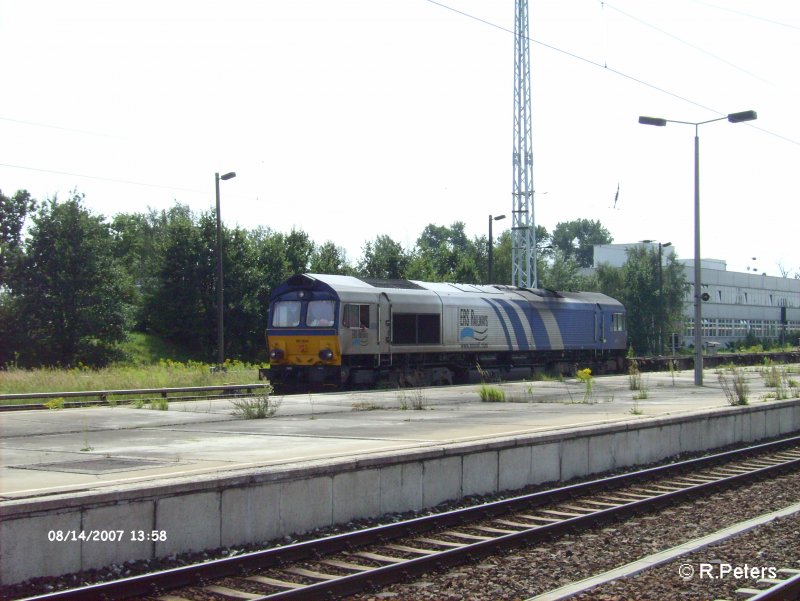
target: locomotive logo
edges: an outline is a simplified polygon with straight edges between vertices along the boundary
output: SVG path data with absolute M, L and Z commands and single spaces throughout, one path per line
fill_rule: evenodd
M 473 340 L 479 342 L 486 340 L 488 333 L 488 315 L 476 313 L 474 309 L 459 309 L 459 341 Z
M 368 335 L 366 329 L 362 329 L 358 330 L 351 330 L 351 344 L 354 346 L 367 346 L 368 342 Z

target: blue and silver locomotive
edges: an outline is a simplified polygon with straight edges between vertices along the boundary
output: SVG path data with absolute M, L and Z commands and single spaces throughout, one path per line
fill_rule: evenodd
M 269 380 L 279 390 L 325 387 L 338 388 L 367 387 L 381 383 L 416 386 L 435 384 L 475 382 L 484 379 L 519 379 L 531 377 L 535 371 L 558 371 L 566 374 L 578 367 L 591 367 L 596 372 L 617 371 L 623 367 L 626 346 L 625 309 L 619 302 L 603 294 L 591 292 L 573 293 L 499 285 L 478 285 L 364 278 L 334 275 L 304 274 L 293 276 L 275 289 L 270 298 L 267 344 L 270 359 Z

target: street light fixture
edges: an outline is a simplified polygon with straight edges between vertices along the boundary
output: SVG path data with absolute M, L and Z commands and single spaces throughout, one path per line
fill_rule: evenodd
M 493 217 L 490 213 L 488 222 L 489 224 L 488 255 L 488 280 L 487 284 L 491 285 L 493 282 L 493 240 L 492 229 L 493 221 L 498 221 L 506 218 L 506 215 L 500 215 Z
M 225 181 L 236 177 L 235 171 L 221 175 L 215 172 L 216 205 L 216 239 L 217 303 L 217 359 L 218 369 L 221 370 L 224 363 L 224 345 L 223 322 L 223 303 L 224 295 L 222 251 L 222 235 L 220 205 L 220 189 L 219 184 L 220 180 Z
M 694 343 L 695 348 L 694 371 L 694 385 L 703 386 L 702 323 L 702 309 L 700 239 L 699 171 L 699 139 L 698 130 L 699 126 L 705 124 L 726 119 L 733 124 L 757 119 L 757 113 L 751 110 L 736 113 L 732 113 L 725 116 L 701 122 L 689 122 L 642 116 L 638 117 L 641 124 L 665 127 L 667 123 L 674 123 L 691 125 L 695 127 L 694 155 L 694 202 L 695 222 L 694 235 L 695 239 L 694 260 Z

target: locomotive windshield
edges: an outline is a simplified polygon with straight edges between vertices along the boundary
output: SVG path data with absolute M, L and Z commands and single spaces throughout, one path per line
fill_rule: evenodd
M 274 304 L 272 324 L 275 327 L 295 327 L 300 324 L 301 306 L 301 301 L 279 301 Z
M 335 301 L 331 300 L 315 300 L 308 303 L 306 324 L 310 327 L 331 327 L 334 323 L 334 315 Z
M 308 302 L 297 300 L 286 300 L 274 302 L 272 322 L 272 327 L 299 327 L 302 321 L 307 327 L 330 327 L 334 324 L 335 300 L 313 300 Z

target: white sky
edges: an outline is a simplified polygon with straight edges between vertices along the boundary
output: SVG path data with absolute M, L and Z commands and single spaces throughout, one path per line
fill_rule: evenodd
M 286 233 L 295 225 L 320 243 L 332 239 L 355 262 L 365 241 L 385 233 L 410 249 L 426 224 L 465 221 L 469 235 L 486 235 L 488 213 L 510 215 L 495 225 L 495 236 L 509 226 L 512 206 L 513 35 L 424 0 L 69 0 L 0 0 L 0 188 L 6 195 L 24 187 L 39 199 L 79 189 L 91 209 L 103 215 L 169 208 L 176 200 L 200 211 L 214 208 L 214 172 L 236 171 L 237 178 L 221 183 L 224 222 L 251 228 L 261 224 Z M 751 124 L 712 123 L 700 127 L 702 256 L 727 260 L 729 271 L 800 272 L 800 185 L 797 175 L 800 152 L 800 76 L 800 4 L 794 0 L 611 0 L 529 0 L 531 38 L 588 60 L 580 60 L 536 43 L 531 44 L 535 204 L 535 222 L 551 231 L 558 222 L 581 218 L 598 219 L 619 243 L 650 239 L 673 243 L 680 258 L 693 257 L 693 126 L 671 124 L 661 129 L 637 124 L 639 114 L 695 122 L 753 108 L 760 117 Z M 514 31 L 514 0 L 442 0 L 447 5 Z

